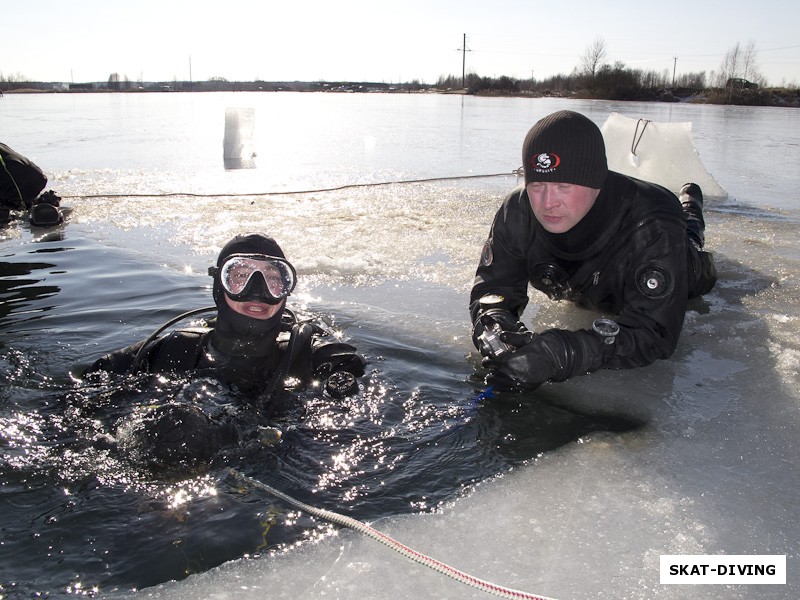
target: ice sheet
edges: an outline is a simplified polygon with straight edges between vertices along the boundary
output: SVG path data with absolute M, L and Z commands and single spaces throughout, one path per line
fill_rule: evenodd
M 727 193 L 707 170 L 699 156 L 692 139 L 692 122 L 666 123 L 643 119 L 635 119 L 616 113 L 611 113 L 601 128 L 605 140 L 609 168 L 615 171 L 659 184 L 677 193 L 685 182 L 698 183 L 706 197 L 725 198 Z

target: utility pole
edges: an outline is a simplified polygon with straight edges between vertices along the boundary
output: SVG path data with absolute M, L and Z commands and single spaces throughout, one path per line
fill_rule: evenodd
M 466 33 L 463 33 L 463 40 L 462 47 L 460 50 L 462 53 L 462 88 L 466 88 L 465 77 L 465 60 L 466 52 L 471 50 L 466 49 Z
M 672 84 L 673 89 L 675 86 L 675 79 L 676 67 L 677 57 L 673 57 L 674 59 L 673 73 Z

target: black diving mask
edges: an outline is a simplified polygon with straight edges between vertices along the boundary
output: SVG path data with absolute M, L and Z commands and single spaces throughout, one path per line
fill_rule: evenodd
M 208 274 L 214 277 L 218 277 L 221 287 L 229 297 L 235 301 L 255 300 L 264 302 L 272 305 L 277 304 L 290 295 L 296 284 L 296 272 L 293 266 L 285 259 L 261 254 L 233 254 L 225 259 L 220 267 L 209 267 Z

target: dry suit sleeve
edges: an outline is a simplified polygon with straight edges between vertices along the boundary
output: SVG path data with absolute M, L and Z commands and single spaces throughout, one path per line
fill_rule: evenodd
M 126 373 L 130 369 L 137 354 L 143 343 L 142 341 L 132 345 L 110 353 L 101 357 L 94 362 L 84 371 L 84 375 L 100 371 L 122 374 Z
M 478 300 L 485 295 L 494 294 L 502 296 L 505 300 L 500 306 L 509 310 L 518 318 L 523 312 L 528 302 L 528 276 L 527 261 L 524 249 L 533 229 L 526 214 L 518 209 L 519 198 L 509 198 L 496 214 L 488 238 L 484 243 L 470 298 L 470 313 L 473 324 L 478 317 Z
M 632 249 L 632 259 L 625 274 L 625 291 L 623 308 L 615 319 L 620 327 L 620 332 L 616 339 L 614 356 L 606 363 L 606 368 L 631 368 L 649 365 L 656 360 L 668 358 L 675 350 L 683 324 L 688 300 L 688 281 L 685 225 L 678 219 L 663 219 L 650 227 L 640 228 L 635 234 Z

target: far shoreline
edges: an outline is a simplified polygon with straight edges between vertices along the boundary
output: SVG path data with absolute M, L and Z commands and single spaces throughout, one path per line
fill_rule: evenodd
M 151 82 L 145 83 L 117 82 L 111 86 L 104 82 L 79 84 L 32 82 L 5 83 L 2 87 L 12 89 L 0 89 L 0 95 L 33 94 L 159 93 L 255 92 L 362 93 L 419 93 L 465 95 L 481 97 L 539 98 L 583 99 L 642 102 L 678 102 L 702 104 L 764 106 L 800 108 L 800 90 L 787 88 L 738 89 L 722 88 L 675 88 L 630 90 L 620 98 L 617 89 L 611 93 L 588 89 L 570 90 L 518 91 L 503 89 L 489 89 L 471 90 L 463 88 L 442 88 L 437 86 L 417 83 L 390 84 L 379 82 L 247 82 L 208 81 L 204 82 Z

